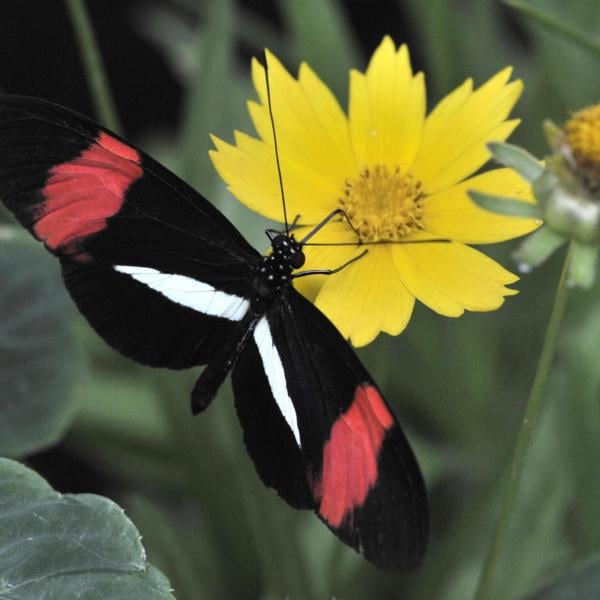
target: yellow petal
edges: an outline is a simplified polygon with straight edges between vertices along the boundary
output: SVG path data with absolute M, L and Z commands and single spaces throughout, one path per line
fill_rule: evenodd
M 515 282 L 519 278 L 488 257 L 474 249 L 459 243 L 433 243 L 431 244 L 401 244 L 393 246 L 394 261 L 405 285 L 416 298 L 436 312 L 449 317 L 457 317 L 463 314 L 464 310 L 479 311 L 488 311 L 496 309 L 504 303 L 504 296 L 518 293 L 504 286 Z
M 426 119 L 421 147 L 412 167 L 412 174 L 423 183 L 424 191 L 429 194 L 447 189 L 479 169 L 491 156 L 485 145 L 491 141 L 504 141 L 517 125 L 518 121 L 505 121 L 524 88 L 521 81 L 507 83 L 511 73 L 511 68 L 505 68 L 476 90 L 472 92 L 472 83 L 469 79 L 440 102 Z
M 303 249 L 306 259 L 304 266 L 299 271 L 335 269 L 342 265 L 362 252 L 363 248 L 356 244 L 357 240 L 356 236 L 344 220 L 337 220 L 329 223 L 315 235 Z M 294 287 L 310 300 L 314 302 L 319 291 L 329 276 L 323 275 L 311 275 L 293 279 Z M 296 228 L 293 233 L 296 239 L 300 240 L 313 231 L 314 225 Z M 341 243 L 350 245 L 335 245 Z
M 251 209 L 266 217 L 278 221 L 283 221 L 282 200 L 275 160 L 272 148 L 263 142 L 240 132 L 235 132 L 235 146 L 212 136 L 216 150 L 211 150 L 209 154 L 215 168 L 234 196 Z M 327 214 L 337 207 L 338 190 L 327 177 L 323 178 L 319 172 L 311 170 L 282 156 L 281 166 L 288 216 L 291 221 L 297 214 L 301 216 L 303 222 L 318 222 Z
M 399 166 L 404 171 L 409 169 L 417 153 L 422 135 L 426 107 L 424 78 L 421 73 L 413 76 L 408 49 L 404 44 L 397 51 L 391 38 L 386 36 L 373 55 L 365 75 L 351 70 L 349 114 L 352 143 L 360 168 L 371 165 Z
M 342 271 L 327 278 L 317 296 L 315 304 L 321 309 L 336 326 L 343 336 L 355 346 L 363 346 L 369 343 L 382 331 L 395 336 L 404 330 L 411 316 L 414 304 L 414 298 L 404 286 L 395 268 L 390 246 L 378 245 L 370 246 L 368 254 L 350 265 Z
M 540 226 L 541 220 L 518 218 L 497 214 L 480 208 L 469 198 L 468 192 L 474 190 L 484 193 L 512 198 L 529 203 L 534 203 L 531 186 L 514 171 L 506 168 L 492 170 L 466 180 L 444 191 L 425 198 L 422 205 L 424 214 L 423 223 L 426 230 L 440 237 L 471 244 L 495 243 L 511 239 L 528 233 Z
M 280 157 L 298 165 L 304 170 L 313 171 L 339 187 L 349 175 L 356 172 L 357 166 L 351 145 L 347 118 L 332 93 L 307 64 L 301 64 L 298 80 L 291 76 L 279 61 L 267 51 L 272 108 Z M 252 64 L 252 77 L 261 103 L 248 102 L 249 112 L 258 134 L 269 146 L 273 147 L 273 132 L 269 114 L 264 67 L 255 59 Z

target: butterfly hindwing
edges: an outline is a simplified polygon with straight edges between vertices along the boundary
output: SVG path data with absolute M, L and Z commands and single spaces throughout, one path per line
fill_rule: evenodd
M 377 387 L 356 356 L 334 327 L 315 307 L 290 288 L 276 301 L 268 315 L 257 324 L 252 342 L 245 350 L 232 376 L 238 414 L 245 432 L 245 442 L 261 478 L 293 506 L 311 508 L 339 538 L 381 568 L 409 568 L 420 562 L 426 547 L 428 531 L 426 492 L 415 458 L 396 420 Z M 258 420 L 268 423 L 268 434 L 256 434 Z
M 266 485 L 275 489 L 292 507 L 310 509 L 314 507 L 314 500 L 306 476 L 306 466 L 304 456 L 296 439 L 297 427 L 286 420 L 286 408 L 289 416 L 289 404 L 282 409 L 275 398 L 273 391 L 281 398 L 285 393 L 285 389 L 277 389 L 277 380 L 281 381 L 281 366 L 272 362 L 265 367 L 257 341 L 256 327 L 241 354 L 232 373 L 232 382 L 237 413 L 242 425 L 245 445 L 254 462 L 259 475 Z M 258 325 L 258 336 L 267 323 L 262 320 Z M 263 355 L 268 349 L 263 341 L 262 349 Z
M 26 228 L 61 260 L 66 286 L 81 310 L 100 335 L 119 351 L 145 364 L 177 368 L 206 363 L 214 353 L 220 340 L 238 334 L 239 324 L 249 306 L 252 266 L 261 258 L 232 225 L 207 200 L 151 158 L 112 133 L 76 113 L 41 100 L 4 95 L 0 99 L 0 198 Z

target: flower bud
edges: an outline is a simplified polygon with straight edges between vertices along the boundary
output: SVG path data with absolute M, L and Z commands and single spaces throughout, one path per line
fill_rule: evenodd
M 497 161 L 514 170 L 530 183 L 537 203 L 529 206 L 503 197 L 472 193 L 473 200 L 482 208 L 504 215 L 509 214 L 515 217 L 532 217 L 543 220 L 543 226 L 524 240 L 514 255 L 521 272 L 528 272 L 541 264 L 567 241 L 571 242 L 572 251 L 567 276 L 567 285 L 588 289 L 593 285 L 596 275 L 596 266 L 600 252 L 600 104 L 575 113 L 561 128 L 550 121 L 544 122 L 544 128 L 552 153 L 542 163 L 523 149 L 513 145 L 497 143 L 488 145 Z
M 533 185 L 534 193 L 541 207 L 544 220 L 547 226 L 565 237 L 571 237 L 581 242 L 588 243 L 600 241 L 600 204 L 576 178 L 564 168 L 560 160 L 552 158 L 548 160 L 548 167 Z
M 600 103 L 577 112 L 564 124 L 564 148 L 568 153 L 568 158 L 576 172 L 585 180 L 589 188 L 597 191 L 600 187 Z
M 533 184 L 534 192 L 542 210 L 544 220 L 555 232 L 583 243 L 600 242 L 600 104 L 578 111 L 560 128 L 549 122 L 545 124 L 545 130 L 554 154 L 547 159 L 547 167 L 543 174 Z

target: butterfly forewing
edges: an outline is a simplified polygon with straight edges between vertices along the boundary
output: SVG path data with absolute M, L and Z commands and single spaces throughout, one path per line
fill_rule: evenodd
M 177 368 L 206 363 L 218 350 L 223 339 L 236 334 L 249 305 L 252 266 L 260 257 L 231 224 L 208 201 L 151 158 L 100 126 L 66 109 L 36 99 L 0 96 L 0 198 L 26 228 L 61 260 L 65 282 L 77 305 L 97 331 L 116 349 L 145 364 Z
M 427 542 L 428 525 L 426 492 L 415 458 L 395 418 L 372 379 L 332 324 L 311 304 L 291 288 L 279 297 L 261 324 L 269 334 L 257 333 L 242 355 L 232 377 L 238 413 L 244 429 L 246 445 L 264 482 L 275 489 L 292 505 L 312 508 L 331 530 L 345 542 L 382 568 L 409 568 L 421 562 Z M 258 435 L 258 423 L 268 423 L 268 432 Z

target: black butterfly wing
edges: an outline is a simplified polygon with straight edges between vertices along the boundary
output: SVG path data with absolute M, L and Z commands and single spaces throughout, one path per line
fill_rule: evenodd
M 252 267 L 261 257 L 222 214 L 198 193 L 150 157 L 99 125 L 65 108 L 37 99 L 4 95 L 0 99 L 0 198 L 25 227 L 61 260 L 66 286 L 84 315 L 103 338 L 122 353 L 145 364 L 177 368 L 206 363 L 218 349 L 224 338 L 240 336 L 241 322 L 249 306 Z
M 416 460 L 400 427 L 377 387 L 350 347 L 324 315 L 291 288 L 278 299 L 267 316 L 258 322 L 251 340 L 240 357 L 232 377 L 237 410 L 243 426 L 246 445 L 264 482 L 275 489 L 292 506 L 312 509 L 338 537 L 379 567 L 406 569 L 418 564 L 424 555 L 428 533 L 428 508 L 425 488 Z
M 211 362 L 196 386 L 197 410 L 203 408 L 228 370 L 233 356 L 238 358 L 233 377 L 237 409 L 244 428 L 246 443 L 263 480 L 294 506 L 313 509 L 340 538 L 382 568 L 410 567 L 422 558 L 427 538 L 426 495 L 415 459 L 395 419 L 366 371 L 327 318 L 292 289 L 285 290 L 256 324 L 250 305 L 255 268 L 262 258 L 214 207 L 173 174 L 119 137 L 71 111 L 40 100 L 0 96 L 0 198 L 26 228 L 60 259 L 66 286 L 90 324 L 117 350 L 145 364 L 178 368 Z

